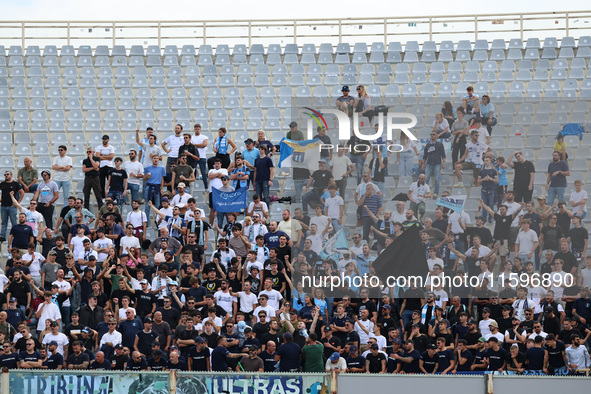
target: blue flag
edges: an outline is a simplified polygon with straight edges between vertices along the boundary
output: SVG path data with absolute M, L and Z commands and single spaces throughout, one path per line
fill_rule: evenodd
M 302 141 L 293 141 L 283 138 L 280 142 L 280 156 L 278 164 L 279 168 L 306 168 L 313 171 L 318 169 L 318 162 L 320 158 L 320 148 L 322 144 L 321 140 L 317 139 Z
M 218 212 L 223 212 L 227 213 L 232 212 L 237 212 L 244 213 L 246 209 L 247 205 L 247 199 L 248 193 L 247 188 L 239 188 L 238 190 L 231 192 L 224 192 L 214 188 L 212 188 L 212 193 L 213 209 Z
M 438 198 L 436 204 L 450 209 L 457 212 L 462 212 L 463 210 L 464 204 L 467 198 L 467 195 L 454 195 L 450 196 Z
M 332 258 L 338 260 L 342 254 L 346 252 L 350 254 L 350 250 L 346 238 L 344 231 L 341 229 L 330 238 L 324 245 L 323 249 L 320 253 L 319 256 L 324 259 L 331 257 Z

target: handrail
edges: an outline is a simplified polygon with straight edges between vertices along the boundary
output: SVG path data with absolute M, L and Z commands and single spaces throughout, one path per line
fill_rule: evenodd
M 520 38 L 524 41 L 534 36 L 542 40 L 546 37 L 555 37 L 559 40 L 564 36 L 578 37 L 591 34 L 591 11 L 561 11 L 555 12 L 501 13 L 473 15 L 401 16 L 366 18 L 332 18 L 224 20 L 219 19 L 186 21 L 181 20 L 161 21 L 139 20 L 105 21 L 75 21 L 0 21 L 0 42 L 7 47 L 11 45 L 26 47 L 30 45 L 92 45 L 123 45 L 128 49 L 133 45 L 157 45 L 162 48 L 169 44 L 181 46 L 185 44 L 194 45 L 209 44 L 215 47 L 220 44 L 262 44 L 279 43 L 283 46 L 288 43 L 297 43 L 300 47 L 307 42 L 327 42 L 333 44 L 356 40 L 362 42 L 384 42 L 415 40 L 421 42 L 467 39 L 474 43 L 478 38 L 486 40 Z

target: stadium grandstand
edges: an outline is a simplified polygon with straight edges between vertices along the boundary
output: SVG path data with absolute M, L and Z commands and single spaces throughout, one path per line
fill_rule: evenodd
M 483 390 L 495 380 L 495 392 L 508 392 L 506 381 L 542 375 L 553 388 L 550 376 L 569 376 L 566 384 L 576 388 L 591 372 L 591 255 L 588 250 L 591 138 L 590 104 L 591 12 L 566 13 L 335 20 L 129 23 L 119 22 L 0 22 L 0 139 L 1 203 L 0 340 L 1 392 L 47 392 L 33 387 L 69 384 L 71 389 L 111 392 L 231 392 L 238 387 L 266 392 L 351 392 L 368 384 L 358 373 L 397 375 L 453 374 L 465 390 Z M 414 123 L 407 133 L 400 126 L 386 139 L 387 125 L 406 117 Z

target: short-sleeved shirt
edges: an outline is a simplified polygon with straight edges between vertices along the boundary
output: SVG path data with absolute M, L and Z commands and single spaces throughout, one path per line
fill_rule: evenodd
M 494 180 L 497 176 L 497 171 L 493 168 L 482 168 L 479 173 L 479 177 L 480 179 L 485 178 L 488 176 Z M 492 180 L 490 181 L 481 181 L 482 190 L 488 190 L 486 191 L 494 190 L 496 185 L 495 184 Z
M 105 146 L 101 144 L 101 145 L 97 146 L 95 150 L 96 154 L 103 156 L 107 156 L 115 153 L 114 147 L 110 145 L 109 144 Z M 109 167 L 114 167 L 112 158 L 111 160 L 101 160 L 100 162 L 100 166 L 101 168 L 106 166 Z
M 17 179 L 20 177 L 24 183 L 28 185 L 32 183 L 35 178 L 39 178 L 38 174 L 38 170 L 36 168 L 32 167 L 27 171 L 24 167 L 19 169 L 17 175 Z
M 39 204 L 46 204 L 50 202 L 54 197 L 55 193 L 59 191 L 58 185 L 54 181 L 50 181 L 46 183 L 44 182 L 38 185 L 39 196 L 38 199 Z
M 150 145 L 146 143 L 143 147 L 142 150 L 143 151 L 142 155 L 142 163 L 144 167 L 147 167 L 153 165 L 152 160 L 149 155 L 154 155 L 160 157 L 164 154 L 161 148 L 156 144 L 154 146 L 150 146 Z
M 192 166 L 188 165 L 183 166 L 179 165 L 177 165 L 173 170 L 173 171 L 176 175 L 175 176 L 175 188 L 177 187 L 180 182 L 182 182 L 186 184 L 189 183 L 185 180 L 180 179 L 181 175 L 185 176 L 186 178 L 190 178 L 193 173 L 194 173 L 194 169 Z
M 517 161 L 513 162 L 514 170 L 514 186 L 520 188 L 527 187 L 530 181 L 531 173 L 535 173 L 535 167 L 531 161 L 526 160 L 522 163 L 518 162 Z
M 255 181 L 266 181 L 270 180 L 270 168 L 274 167 L 272 159 L 267 156 L 261 157 L 255 159 L 254 165 L 256 169 L 256 177 Z
M 163 177 L 166 175 L 166 171 L 164 167 L 150 165 L 144 169 L 144 174 L 150 173 L 150 178 L 146 181 L 150 185 L 160 185 Z
M 87 177 L 92 177 L 99 176 L 99 171 L 94 169 L 84 173 L 86 178 Z M 92 168 L 92 164 L 89 158 L 87 156 L 83 161 L 82 163 L 84 167 L 88 168 Z M 100 161 L 99 157 L 95 156 L 93 158 L 94 163 L 95 162 L 100 162 Z
M 487 145 L 479 141 L 475 143 L 470 141 L 466 144 L 466 148 L 468 152 L 466 159 L 466 162 L 471 162 L 479 166 L 483 166 L 483 161 L 484 155 L 488 149 Z
M 168 153 L 168 157 L 173 158 L 178 158 L 179 150 L 180 146 L 183 145 L 184 141 L 183 137 L 181 136 L 172 135 L 165 139 L 164 143 L 168 145 L 169 146 L 170 152 Z
M 12 182 L 0 182 L 0 190 L 2 194 L 1 199 L 1 206 L 8 207 L 12 206 L 12 200 L 10 192 L 14 192 L 16 197 L 17 192 L 22 189 L 22 186 L 17 182 L 13 180 Z
M 334 156 L 330 163 L 332 167 L 332 172 L 335 180 L 337 181 L 343 179 L 343 175 L 348 171 L 352 163 L 350 158 L 344 155 L 340 157 L 338 156 Z
M 127 171 L 124 169 L 116 170 L 118 169 L 113 168 L 110 173 L 111 180 L 109 186 L 109 191 L 124 192 L 124 180 L 128 178 Z
M 58 171 L 54 170 L 53 175 L 53 181 L 69 181 L 71 178 L 70 171 Z M 72 158 L 68 156 L 62 157 L 58 156 L 53 159 L 53 164 L 59 166 L 72 166 L 73 162 Z
M 566 176 L 561 174 L 555 175 L 557 176 L 552 176 L 552 173 L 559 171 L 568 171 L 569 169 L 568 162 L 561 160 L 557 162 L 553 162 L 549 163 L 548 168 L 548 173 L 551 174 L 550 183 L 550 187 L 566 187 L 567 183 Z

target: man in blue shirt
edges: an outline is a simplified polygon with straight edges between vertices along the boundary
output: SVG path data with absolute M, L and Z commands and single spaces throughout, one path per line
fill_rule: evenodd
M 299 346 L 293 342 L 293 336 L 290 332 L 286 332 L 283 336 L 285 342 L 278 348 L 277 353 L 275 357 L 275 361 L 280 361 L 279 368 L 280 372 L 295 372 L 299 371 L 300 363 L 300 358 L 301 350 Z
M 122 321 L 119 325 L 119 331 L 122 336 L 122 345 L 131 349 L 134 348 L 135 340 L 136 336 L 139 331 L 143 330 L 143 324 L 139 318 L 134 318 L 134 312 L 131 308 L 126 311 L 126 320 Z
M 227 339 L 223 336 L 219 336 L 217 339 L 217 347 L 213 349 L 211 354 L 212 364 L 212 371 L 223 372 L 227 372 L 229 369 L 228 362 L 227 358 L 241 358 L 243 355 L 240 353 L 230 353 L 227 348 Z
M 246 149 L 242 151 L 242 156 L 244 160 L 249 168 L 254 169 L 254 164 L 256 159 L 260 157 L 259 150 L 254 148 L 254 141 L 250 138 L 244 141 Z M 249 172 L 248 185 L 249 186 L 254 183 L 254 172 Z
M 153 155 L 152 160 L 152 165 L 145 168 L 144 171 L 144 176 L 147 180 L 144 191 L 145 205 L 145 211 L 148 223 L 150 222 L 150 207 L 147 203 L 151 201 L 155 204 L 159 204 L 161 199 L 160 195 L 163 189 L 164 179 L 166 175 L 166 171 L 163 167 L 159 166 L 159 157 Z

